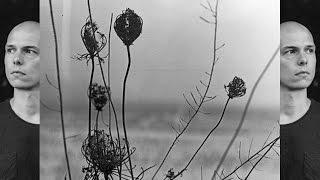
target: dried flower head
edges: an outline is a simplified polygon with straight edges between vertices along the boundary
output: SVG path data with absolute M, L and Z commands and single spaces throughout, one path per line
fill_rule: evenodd
M 174 179 L 175 175 L 175 171 L 174 173 L 173 168 L 170 168 L 167 173 L 166 175 L 166 179 L 167 178 L 170 180 Z
M 96 83 L 92 83 L 88 90 L 89 91 L 88 94 L 90 99 L 94 106 L 95 106 L 96 110 L 101 111 L 102 109 L 106 104 L 109 99 L 110 88 L 108 86 L 107 88 L 104 86 L 99 85 Z M 90 94 L 91 91 L 91 96 Z
M 226 89 L 227 94 L 231 99 L 236 97 L 240 97 L 244 95 L 245 95 L 246 91 L 245 82 L 240 78 L 236 76 L 235 76 L 233 80 L 227 85 L 224 85 L 225 91 Z
M 93 134 L 86 138 L 83 143 L 81 150 L 89 166 L 82 169 L 88 178 L 98 173 L 103 173 L 105 177 L 111 178 L 111 176 L 117 173 L 117 167 L 127 162 L 128 154 L 125 149 L 125 145 L 121 147 L 119 145 L 116 138 L 114 141 L 111 136 L 107 134 L 102 130 L 94 130 Z
M 91 24 L 90 18 L 87 18 L 85 25 L 82 27 L 81 32 L 81 37 L 84 44 L 90 55 L 95 55 L 99 52 L 105 47 L 107 39 L 104 34 L 101 33 L 97 31 L 98 29 L 97 24 L 93 22 Z
M 142 18 L 135 13 L 134 12 L 134 11 L 128 8 L 124 11 L 124 12 L 117 17 L 115 21 L 114 28 L 116 32 L 119 37 L 123 42 L 126 46 L 130 46 L 139 36 L 141 34 L 143 22 Z

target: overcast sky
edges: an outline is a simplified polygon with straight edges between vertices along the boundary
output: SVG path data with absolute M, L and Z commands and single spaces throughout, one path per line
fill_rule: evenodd
M 210 19 L 210 14 L 199 4 L 207 1 L 195 0 L 139 0 L 115 1 L 97 0 L 91 2 L 94 20 L 99 26 L 99 31 L 107 34 L 110 20 L 111 12 L 116 16 L 128 7 L 134 10 L 143 20 L 143 28 L 141 36 L 131 45 L 132 65 L 128 80 L 127 95 L 128 102 L 146 103 L 147 102 L 174 103 L 183 101 L 182 93 L 195 92 L 195 85 L 201 87 L 199 80 L 206 80 L 205 72 L 210 70 L 213 53 L 213 26 L 202 21 L 199 16 Z M 218 54 L 220 59 L 215 68 L 214 82 L 210 91 L 211 95 L 218 95 L 216 102 L 225 102 L 226 96 L 223 86 L 232 80 L 235 75 L 245 79 L 249 93 L 254 83 L 279 44 L 279 0 L 222 0 L 219 5 L 218 14 L 218 44 L 226 43 Z M 80 104 L 87 105 L 86 93 L 88 85 L 91 67 L 84 62 L 78 62 L 70 58 L 78 53 L 86 53 L 80 37 L 80 30 L 88 15 L 86 0 L 75 0 L 63 1 L 54 1 L 54 12 L 60 45 L 63 88 L 63 94 L 67 105 Z M 56 91 L 47 84 L 44 74 L 48 75 L 52 82 L 56 82 L 53 41 L 48 1 L 41 1 L 41 68 L 42 72 L 41 97 L 44 102 L 53 103 L 57 95 Z M 253 101 L 253 106 L 262 106 L 279 107 L 279 55 L 275 60 L 261 82 L 255 94 Z M 112 95 L 119 102 L 121 95 L 122 81 L 125 73 L 127 62 L 126 48 L 117 36 L 112 27 L 111 44 L 111 66 Z M 235 100 L 234 105 L 243 105 L 248 97 L 248 94 L 240 100 Z M 95 81 L 102 83 L 100 78 L 95 78 Z M 96 77 L 101 76 L 97 72 Z

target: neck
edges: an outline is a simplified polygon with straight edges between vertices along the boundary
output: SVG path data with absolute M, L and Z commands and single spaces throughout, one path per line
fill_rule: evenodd
M 308 110 L 310 106 L 311 102 L 307 97 L 307 89 L 293 90 L 283 89 L 285 88 L 280 87 L 280 124 L 289 124 L 294 122 L 300 119 Z
M 39 89 L 32 90 L 28 90 L 18 89 L 14 88 L 14 95 L 12 99 L 10 101 L 11 106 L 14 112 L 22 119 L 27 122 L 34 124 L 39 124 L 40 122 L 40 95 Z

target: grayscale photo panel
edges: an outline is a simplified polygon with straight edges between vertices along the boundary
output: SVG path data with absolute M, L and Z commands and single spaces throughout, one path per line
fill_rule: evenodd
M 315 0 L 303 1 L 295 1 L 281 0 L 280 35 L 280 136 L 281 141 L 280 150 L 280 168 L 281 180 L 307 180 L 320 179 L 320 84 L 319 53 L 320 41 L 320 23 L 318 20 L 320 16 L 318 11 L 320 7 L 320 2 Z
M 39 0 L 2 0 L 0 3 L 0 58 L 0 148 L 0 180 L 39 180 L 39 137 L 40 115 L 40 34 L 39 11 Z
M 123 0 L 119 1 L 91 0 L 44 0 L 40 2 L 41 43 L 42 57 L 40 78 L 41 80 L 40 179 L 127 180 L 222 180 L 232 179 L 263 180 L 280 180 L 280 127 L 279 123 L 280 105 L 280 22 L 280 4 L 278 0 L 204 0 L 196 1 L 174 0 Z

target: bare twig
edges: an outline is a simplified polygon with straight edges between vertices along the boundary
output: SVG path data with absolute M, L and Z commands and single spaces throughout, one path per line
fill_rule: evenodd
M 216 129 L 220 124 L 223 118 L 228 104 L 230 100 L 230 97 L 229 97 L 226 102 L 224 107 L 222 113 L 218 122 L 210 131 L 200 145 L 192 156 L 188 162 L 184 167 L 184 168 L 177 173 L 174 177 L 173 179 L 174 179 L 179 176 L 186 170 L 187 170 L 187 169 L 193 160 L 205 143 L 211 135 Z
M 255 167 L 259 164 L 259 163 L 266 155 L 277 141 L 279 138 L 280 137 L 277 138 L 273 141 L 272 142 L 269 147 L 265 152 L 260 158 L 254 165 L 248 173 L 246 177 L 245 176 L 245 180 L 247 180 L 250 175 Z
M 247 163 L 252 162 L 250 161 L 257 157 L 257 155 L 268 147 L 269 147 L 268 149 L 267 151 L 268 153 L 270 149 L 269 149 L 271 147 L 273 147 L 273 146 L 279 139 L 279 137 L 276 138 L 269 143 L 265 145 L 265 146 L 260 149 L 246 160 L 246 161 L 243 162 L 239 165 L 232 171 L 227 175 L 224 177 L 220 179 L 225 180 L 232 175 L 244 165 Z
M 214 51 L 212 64 L 210 72 L 209 80 L 208 81 L 207 86 L 203 95 L 201 94 L 199 89 L 197 88 L 196 88 L 198 93 L 200 94 L 201 99 L 198 106 L 189 119 L 186 124 L 181 131 L 174 139 L 164 157 L 161 162 L 159 166 L 156 170 L 153 176 L 152 175 L 152 180 L 154 179 L 168 157 L 170 153 L 180 137 L 187 129 L 200 110 L 200 109 L 205 101 L 205 97 L 207 96 L 211 82 L 212 82 L 213 74 L 214 69 L 216 60 L 216 48 L 217 44 L 216 40 L 218 24 L 217 21 L 217 12 L 218 4 L 219 0 L 217 0 L 215 8 L 216 14 L 215 18 L 214 37 L 213 35 L 214 41 L 213 39 L 214 45 L 213 46 Z
M 65 155 L 67 167 L 69 180 L 72 180 L 71 176 L 71 172 L 70 168 L 68 155 L 67 150 L 66 140 L 65 135 L 64 118 L 63 113 L 63 100 L 61 87 L 60 76 L 59 60 L 58 45 L 56 31 L 55 26 L 53 13 L 52 2 L 53 1 L 49 0 L 50 12 L 54 38 L 55 50 L 56 65 L 57 75 L 58 89 L 59 95 L 59 99 L 60 115 L 62 132 L 64 148 Z
M 247 101 L 245 108 L 238 126 L 231 140 L 228 145 L 228 146 L 224 152 L 224 153 L 218 164 L 217 168 L 214 171 L 214 173 L 211 179 L 214 180 L 216 176 L 216 175 L 225 159 L 230 149 L 239 133 L 246 116 L 251 100 L 256 89 L 259 83 L 267 70 L 268 69 L 275 58 L 279 50 L 279 45 L 278 47 L 274 52 L 272 56 L 263 70 L 255 83 Z

